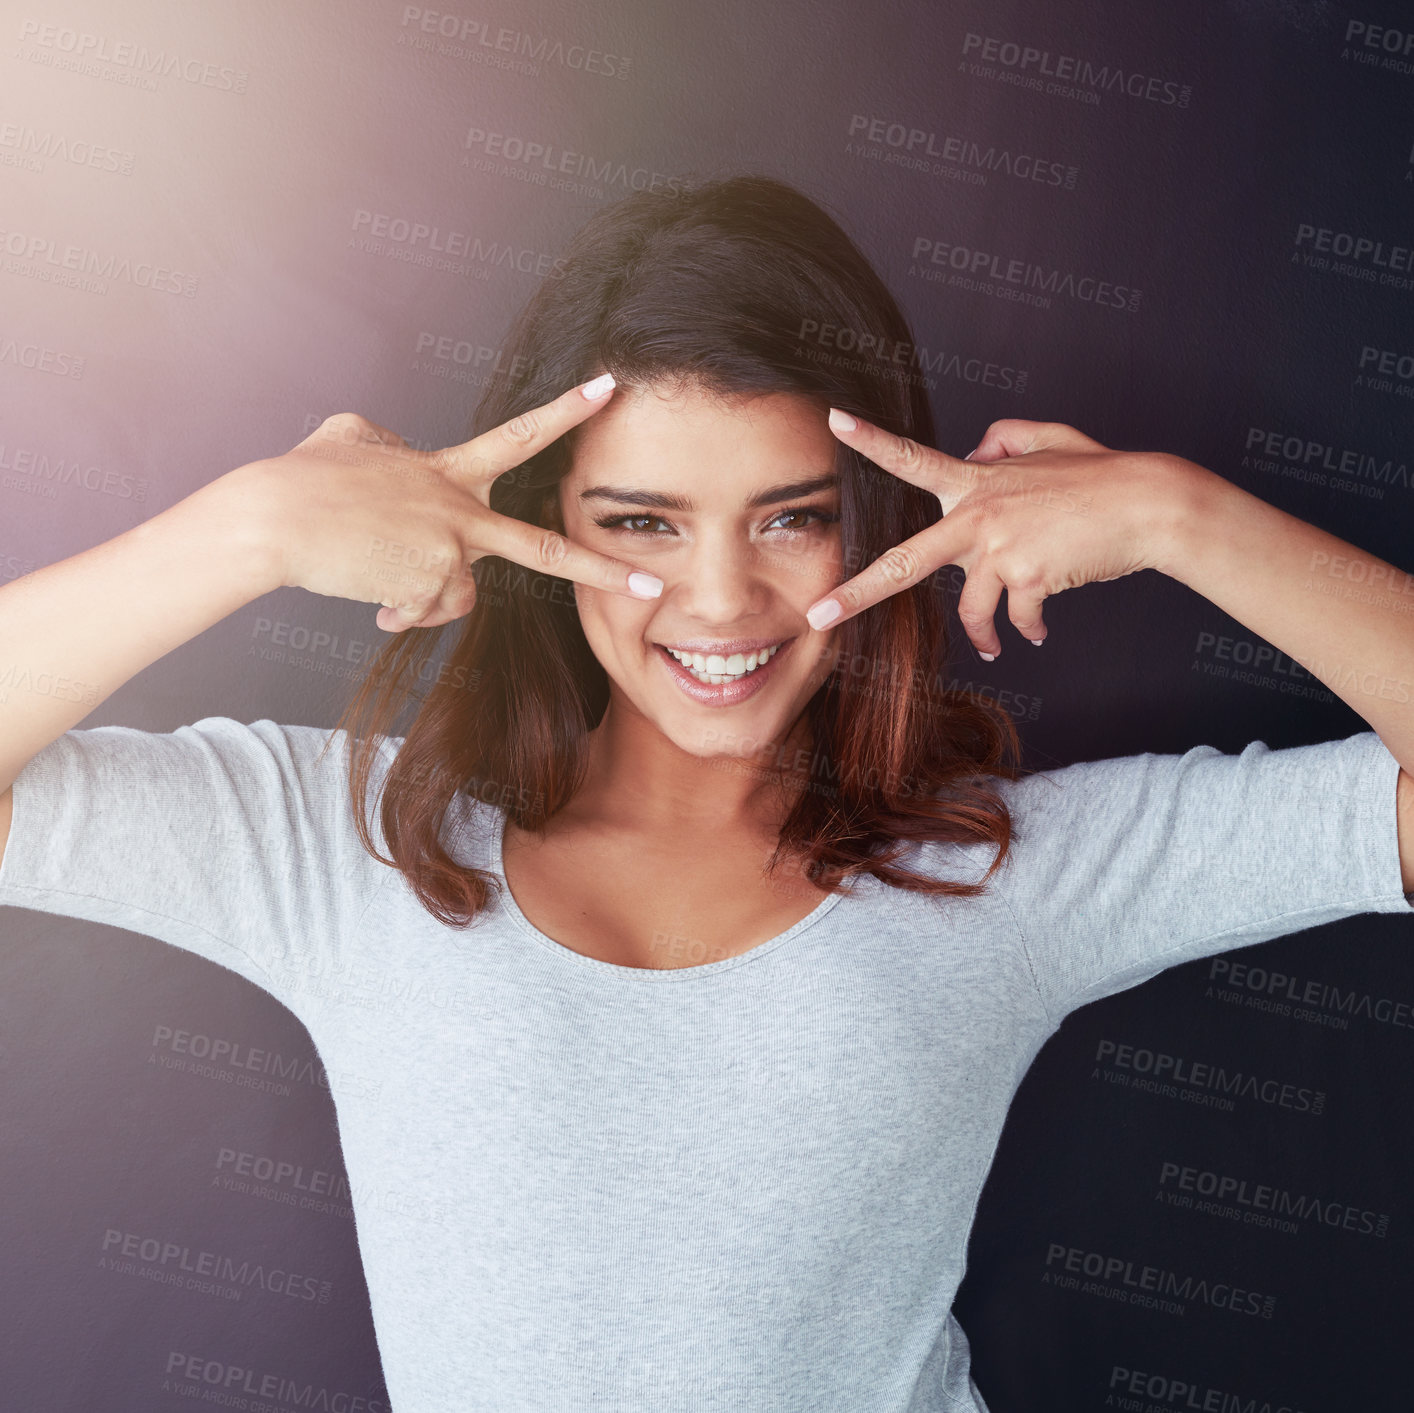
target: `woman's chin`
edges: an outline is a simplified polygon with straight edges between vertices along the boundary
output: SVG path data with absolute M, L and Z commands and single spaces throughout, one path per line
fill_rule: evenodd
M 787 717 L 778 710 L 734 711 L 731 720 L 712 720 L 713 709 L 679 709 L 655 719 L 658 730 L 682 750 L 707 762 L 726 768 L 735 763 L 746 769 L 776 763 L 789 726 Z
M 778 765 L 788 738 L 809 697 L 802 699 L 802 685 L 783 676 L 743 700 L 714 702 L 695 699 L 675 683 L 658 681 L 639 682 L 631 693 L 620 682 L 618 691 L 632 701 L 634 713 L 684 753 L 726 768 L 735 763 L 744 768 Z

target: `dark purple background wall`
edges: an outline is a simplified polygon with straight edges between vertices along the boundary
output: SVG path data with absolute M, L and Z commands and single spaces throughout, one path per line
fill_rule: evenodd
M 943 448 L 961 456 L 1002 415 L 1067 421 L 1112 446 L 1173 450 L 1402 568 L 1414 568 L 1409 460 L 1414 377 L 1414 11 L 1392 3 L 982 3 L 706 5 L 507 3 L 440 10 L 362 0 L 189 7 L 91 3 L 6 5 L 0 30 L 0 578 L 11 579 L 124 531 L 233 467 L 292 446 L 331 412 L 354 409 L 428 447 L 461 440 L 507 323 L 586 217 L 641 185 L 752 169 L 782 176 L 825 204 L 861 242 L 912 317 Z M 1024 1081 L 982 1202 L 957 1312 L 973 1343 L 975 1378 L 995 1412 L 1284 1406 L 1312 1413 L 1403 1406 L 1411 1298 L 1414 933 L 1404 919 L 1366 916 L 1176 970 L 1069 1017 Z M 56 1412 L 180 1409 L 209 1387 L 172 1374 L 187 1359 L 282 1380 L 281 1410 L 304 1388 L 338 1408 L 384 1398 L 329 1092 L 299 1020 L 234 975 L 151 939 L 10 909 L 0 915 L 1 1404 Z M 1038 765 L 1194 745 L 1299 744 L 1363 730 L 1363 722 L 1306 673 L 1180 584 L 1149 572 L 1048 600 L 1046 650 L 1027 654 L 1002 614 L 1003 655 L 987 665 L 960 639 L 949 666 L 958 684 L 1003 700 Z M 250 605 L 141 675 L 85 720 L 167 730 L 210 714 L 330 725 L 378 634 L 371 607 L 285 590 Z M 1267 1087 L 1222 1109 L 1097 1059 L 1105 1042 L 1253 1074 Z M 298 1277 L 204 1290 L 185 1278 L 201 1251 Z M 1172 1271 L 1204 1294 L 1159 1305 L 1131 1300 L 1143 1266 Z M 1263 1186 L 1293 1195 L 1304 1215 L 1266 1226 L 1252 1197 Z M 1103 1275 L 1056 1287 L 1057 1248 Z

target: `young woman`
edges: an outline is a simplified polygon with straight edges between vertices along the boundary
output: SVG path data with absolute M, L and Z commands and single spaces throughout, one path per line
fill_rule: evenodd
M 351 413 L 334 417 L 292 452 L 234 470 L 136 529 L 0 589 L 7 696 L 0 708 L 0 902 L 114 923 L 204 955 L 272 993 L 305 1023 L 330 1075 L 384 1370 L 395 1413 L 518 1409 L 985 1410 L 952 1309 L 976 1204 L 1016 1085 L 1066 1013 L 1182 962 L 1358 913 L 1409 911 L 1414 881 L 1414 592 L 1406 575 L 1177 457 L 1113 451 L 1063 424 L 994 423 L 969 460 L 934 451 L 929 404 L 896 351 L 914 347 L 906 321 L 862 254 L 822 209 L 779 181 L 747 177 L 629 199 L 593 219 L 517 321 L 469 442 L 432 454 Z M 1190 585 L 1337 690 L 1372 729 L 1311 747 L 1134 755 L 1025 775 L 1006 716 L 943 685 L 946 564 L 966 571 L 957 612 L 975 649 L 995 659 L 1000 591 L 1019 638 L 1044 644 L 1043 599 L 1066 588 L 1153 567 Z M 141 668 L 273 587 L 376 602 L 388 640 L 337 731 L 211 716 L 170 733 L 72 726 Z M 842 356 L 826 328 L 868 335 L 871 356 Z

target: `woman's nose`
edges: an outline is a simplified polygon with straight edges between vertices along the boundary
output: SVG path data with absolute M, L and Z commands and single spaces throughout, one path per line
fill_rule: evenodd
M 669 584 L 664 593 L 674 592 L 680 606 L 701 622 L 727 625 L 745 622 L 768 605 L 771 593 L 768 569 L 755 547 L 736 538 L 704 535 L 679 571 L 664 576 Z

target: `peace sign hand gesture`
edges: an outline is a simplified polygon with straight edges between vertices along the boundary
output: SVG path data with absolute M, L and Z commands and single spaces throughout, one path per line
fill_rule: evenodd
M 888 551 L 809 610 L 806 616 L 817 630 L 837 624 L 953 563 L 967 574 L 958 605 L 959 620 L 983 659 L 992 660 L 1002 650 L 993 619 L 1005 587 L 1008 617 L 1022 635 L 1039 646 L 1048 631 L 1042 620 L 1042 600 L 1069 587 L 1115 579 L 1147 567 L 1157 568 L 1178 497 L 1172 493 L 1181 468 L 1194 465 L 1172 455 L 1112 450 L 1065 424 L 1009 419 L 992 423 L 975 451 L 961 460 L 831 408 L 829 425 L 838 437 L 883 470 L 937 495 L 944 518 Z
M 280 584 L 381 605 L 375 621 L 382 631 L 437 627 L 470 613 L 477 599 L 474 561 L 493 554 L 536 572 L 644 600 L 660 596 L 663 582 L 625 561 L 591 550 L 559 533 L 490 509 L 492 483 L 608 404 L 614 380 L 606 373 L 461 444 L 428 453 L 412 447 L 398 434 L 355 413 L 335 414 L 294 449 L 240 469 L 252 486 Z

